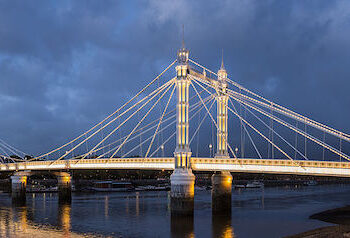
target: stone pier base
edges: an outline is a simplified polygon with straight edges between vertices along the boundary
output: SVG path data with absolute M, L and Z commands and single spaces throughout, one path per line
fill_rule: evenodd
M 29 176 L 29 172 L 18 172 L 11 176 L 11 189 L 12 203 L 15 205 L 25 205 L 26 201 L 26 193 L 27 177 Z
M 59 203 L 62 204 L 70 204 L 72 199 L 71 179 L 71 175 L 69 173 L 63 172 L 59 172 L 61 173 L 56 173 L 57 178 L 58 182 L 58 189 Z
M 213 174 L 211 178 L 212 184 L 212 212 L 214 213 L 218 212 L 219 213 L 231 213 L 231 209 L 232 189 L 232 176 L 230 172 L 218 172 L 214 174 Z
M 171 212 L 172 216 L 181 215 L 186 215 L 193 216 L 194 206 L 194 189 L 195 177 L 191 169 L 178 168 L 174 170 L 174 171 L 170 177 L 171 183 L 171 193 L 170 204 Z

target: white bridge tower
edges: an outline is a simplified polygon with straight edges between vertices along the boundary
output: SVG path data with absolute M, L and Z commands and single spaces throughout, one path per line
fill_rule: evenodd
M 177 56 L 178 65 L 176 67 L 176 71 L 177 77 L 176 82 L 177 98 L 176 111 L 177 109 L 176 138 L 176 148 L 174 153 L 175 161 L 175 169 L 170 178 L 171 182 L 171 208 L 172 214 L 180 214 L 193 215 L 194 203 L 194 187 L 195 177 L 191 169 L 191 151 L 189 147 L 189 94 L 190 78 L 188 77 L 189 69 L 188 63 L 189 55 L 189 51 L 185 48 L 183 43 L 182 48 L 178 51 Z

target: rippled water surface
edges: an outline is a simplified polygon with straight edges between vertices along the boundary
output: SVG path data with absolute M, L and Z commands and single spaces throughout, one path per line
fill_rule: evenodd
M 210 191 L 196 191 L 195 198 L 195 213 L 193 219 L 171 218 L 169 213 L 167 192 L 139 192 L 121 193 L 73 194 L 73 200 L 71 205 L 59 205 L 57 194 L 27 194 L 27 202 L 25 207 L 14 207 L 8 194 L 0 194 L 0 237 L 7 237 L 112 237 L 264 237 L 281 237 L 328 225 L 324 222 L 308 219 L 309 215 L 328 209 L 344 206 L 350 204 L 350 185 L 324 185 L 299 188 L 266 188 L 262 190 L 234 190 L 233 195 L 232 217 L 219 215 L 211 216 L 211 198 Z

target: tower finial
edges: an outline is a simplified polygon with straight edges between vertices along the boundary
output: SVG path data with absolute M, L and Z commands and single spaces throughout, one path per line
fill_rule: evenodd
M 223 48 L 222 50 L 222 57 L 221 68 L 219 69 L 224 69 L 224 65 L 223 52 Z
M 185 48 L 184 37 L 184 24 L 182 24 L 182 48 L 184 49 Z

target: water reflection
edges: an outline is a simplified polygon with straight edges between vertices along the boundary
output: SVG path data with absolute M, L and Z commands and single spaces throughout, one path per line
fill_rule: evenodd
M 212 216 L 212 237 L 225 238 L 234 238 L 233 228 L 231 222 L 231 213 L 229 212 L 221 214 L 213 213 Z
M 90 194 L 83 193 L 74 195 L 73 204 L 58 204 L 58 194 L 27 194 L 27 205 L 18 207 L 11 206 L 11 198 L 6 194 L 0 194 L 0 237 L 33 237 L 37 238 L 46 237 L 143 237 L 147 238 L 154 237 L 257 237 L 266 238 L 287 236 L 325 225 L 325 223 L 315 220 L 307 220 L 306 217 L 315 212 L 337 207 L 350 199 L 350 186 L 341 190 L 336 186 L 325 186 L 317 188 L 310 187 L 296 190 L 277 188 L 267 188 L 262 191 L 247 190 L 243 191 L 233 191 L 232 202 L 232 214 L 212 214 L 211 205 L 211 195 L 209 191 L 204 191 L 196 193 L 194 217 L 178 217 L 170 216 L 170 212 L 167 208 L 167 192 L 108 193 Z
M 62 230 L 65 237 L 68 237 L 70 232 L 71 226 L 71 205 L 69 204 L 59 204 L 58 209 L 58 225 Z
M 106 219 L 108 218 L 109 214 L 109 197 L 107 196 L 105 196 L 104 205 L 104 215 Z
M 192 216 L 180 216 L 172 215 L 171 218 L 171 237 L 174 238 L 191 238 L 195 237 L 194 234 L 194 217 Z
M 32 207 L 22 206 L 21 207 L 15 206 L 0 207 L 0 237 L 33 237 L 37 238 L 46 237 L 89 237 L 89 234 L 78 234 L 71 231 L 71 206 L 68 204 L 63 204 L 58 206 L 58 211 L 57 216 L 58 226 L 56 227 L 52 225 L 44 224 L 39 224 L 35 222 L 34 212 Z
M 139 192 L 136 192 L 136 200 L 135 198 L 136 206 L 136 216 L 138 217 L 140 214 L 140 210 L 139 205 L 140 201 L 139 196 Z

